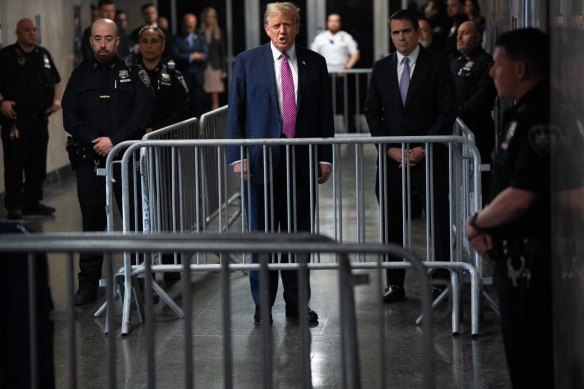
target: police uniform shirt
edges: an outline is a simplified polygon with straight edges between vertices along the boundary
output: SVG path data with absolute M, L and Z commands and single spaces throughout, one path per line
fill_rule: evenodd
M 60 76 L 49 52 L 41 46 L 35 46 L 31 52 L 25 52 L 17 42 L 0 50 L 0 93 L 4 99 L 16 101 L 16 109 L 21 111 L 44 112 L 52 105 L 54 97 L 54 85 L 60 82 Z
M 532 237 L 550 237 L 550 151 L 556 141 L 555 137 L 557 134 L 550 125 L 549 108 L 549 89 L 544 83 L 540 83 L 520 99 L 514 107 L 505 112 L 503 120 L 503 129 L 495 161 L 495 171 L 491 185 L 493 198 L 508 187 L 529 191 L 537 194 L 538 198 L 536 204 L 515 220 L 503 225 L 496 227 L 491 230 L 493 237 L 497 239 Z
M 140 138 L 143 134 L 151 109 L 154 98 L 150 80 L 146 71 L 137 65 L 127 66 L 122 59 L 116 57 L 105 65 L 95 60 L 83 61 L 73 72 L 64 93 L 62 105 L 64 126 L 65 130 L 80 142 L 87 144 L 98 137 L 103 136 L 109 137 L 114 145 L 124 140 Z
M 351 55 L 358 52 L 358 48 L 357 44 L 350 34 L 344 31 L 339 31 L 335 34 L 333 34 L 327 30 L 318 34 L 315 38 L 311 46 L 312 50 L 320 54 L 325 58 L 329 72 L 334 71 L 341 71 L 345 69 L 345 65 Z
M 493 80 L 488 74 L 493 62 L 491 55 L 484 51 L 481 47 L 477 47 L 468 57 L 462 55 L 450 61 L 450 67 L 456 88 L 458 109 L 458 115 L 475 135 L 476 142 L 483 158 L 492 153 L 495 145 L 495 125 L 491 113 L 497 92 Z
M 189 91 L 185 80 L 182 74 L 177 70 L 166 64 L 159 63 L 155 68 L 151 70 L 145 69 L 152 83 L 155 95 L 155 100 L 150 119 L 146 127 L 157 129 L 173 124 L 186 119 L 188 115 L 188 111 Z

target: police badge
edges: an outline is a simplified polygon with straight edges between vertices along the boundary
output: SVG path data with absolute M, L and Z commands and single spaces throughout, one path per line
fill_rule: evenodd
M 140 70 L 139 70 L 138 74 L 143 83 L 148 87 L 150 87 L 151 83 L 150 79 L 146 71 L 142 69 Z
M 131 82 L 130 77 L 129 79 L 129 74 L 128 70 L 122 69 L 124 70 L 119 70 L 119 75 L 120 83 L 127 82 Z
M 50 61 L 47 55 L 48 54 L 43 54 L 43 59 L 44 67 L 47 69 L 51 69 Z

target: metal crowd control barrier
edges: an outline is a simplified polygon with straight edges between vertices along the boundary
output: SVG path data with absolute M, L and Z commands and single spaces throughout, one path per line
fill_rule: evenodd
M 425 225 L 426 235 L 425 251 L 427 261 L 434 261 L 433 267 L 447 268 L 451 273 L 452 300 L 452 333 L 459 333 L 460 311 L 460 292 L 458 278 L 459 271 L 463 270 L 469 274 L 471 285 L 471 330 L 473 335 L 478 335 L 478 323 L 482 268 L 480 257 L 469 258 L 462 249 L 463 235 L 464 221 L 468 215 L 457 215 L 463 201 L 470 201 L 469 212 L 477 210 L 480 203 L 480 178 L 479 174 L 480 158 L 476 147 L 467 137 L 451 136 L 419 137 L 385 137 L 353 136 L 327 139 L 316 138 L 304 139 L 256 139 L 252 140 L 202 139 L 187 141 L 160 140 L 122 143 L 115 147 L 128 148 L 121 161 L 123 166 L 127 166 L 139 150 L 176 149 L 178 156 L 182 150 L 190 150 L 195 157 L 195 167 L 186 174 L 195 175 L 195 182 L 199 181 L 200 161 L 206 147 L 213 150 L 219 167 L 216 193 L 225 193 L 225 177 L 234 177 L 225 161 L 225 149 L 229 146 L 239 147 L 242 151 L 252 146 L 262 147 L 264 155 L 264 171 L 269 171 L 273 147 L 281 147 L 292 162 L 295 154 L 295 147 L 309 146 L 311 162 L 317 160 L 317 147 L 329 144 L 333 149 L 333 176 L 329 183 L 321 187 L 315 184 L 316 167 L 313 162 L 310 167 L 311 181 L 310 189 L 311 197 L 310 204 L 299 204 L 310 209 L 311 219 L 311 233 L 327 233 L 339 242 L 350 241 L 363 245 L 372 241 L 384 242 L 386 238 L 381 233 L 375 238 L 376 231 L 383 231 L 382 225 L 387 222 L 381 212 L 368 213 L 365 204 L 366 200 L 376 201 L 371 186 L 365 186 L 365 164 L 369 164 L 371 172 L 376 162 L 383 167 L 386 159 L 379 159 L 375 147 L 386 148 L 388 143 L 400 143 L 405 152 L 411 143 L 424 144 L 428 156 L 426 160 L 426 172 L 433 170 L 432 157 L 434 144 L 448 144 L 448 153 L 450 226 L 455 226 L 449 231 L 450 243 L 450 258 L 436 258 L 433 253 L 433 242 L 431 238 L 434 234 L 432 190 L 428 190 Z M 411 212 L 408 203 L 404 210 L 403 227 L 405 249 L 412 249 L 412 229 Z M 467 177 L 467 181 L 473 180 L 473 194 L 469 193 L 470 187 L 462 185 L 470 170 L 461 169 L 462 154 L 461 147 L 471 156 L 469 162 L 474 168 L 472 178 Z M 129 191 L 123 190 L 123 231 L 130 231 L 129 217 L 131 213 Z M 355 174 L 348 179 L 354 182 L 353 192 L 346 189 L 346 173 L 350 171 L 341 157 L 344 152 L 355 156 L 351 168 Z M 122 333 L 127 334 L 130 309 L 130 297 L 125 297 L 124 318 L 122 325 Z M 409 196 L 408 168 L 404 165 L 403 199 Z M 131 179 L 128 169 L 122 169 L 122 188 L 128 188 Z M 155 269 L 158 273 L 177 271 L 176 265 L 161 265 Z M 240 177 L 239 184 L 241 194 L 250 190 L 250 181 Z M 240 232 L 250 231 L 249 218 L 242 217 Z M 128 265 L 125 272 L 126 283 L 131 284 L 132 267 Z M 432 174 L 426 174 L 426 189 L 431 187 Z M 247 201 L 240 201 L 241 214 L 245 215 Z M 332 230 L 325 225 L 331 217 L 321 217 L 321 213 L 332 217 Z M 180 231 L 193 231 L 179 223 Z M 356 223 L 354 231 L 349 231 L 350 222 Z M 179 214 L 194 211 L 182 209 Z M 112 186 L 112 179 L 107 179 L 107 185 Z M 244 257 L 243 262 L 249 262 L 250 257 Z M 445 292 L 437 301 L 446 297 Z M 360 262 L 366 262 L 365 258 L 359 258 Z M 292 191 L 288 190 L 291 201 Z M 215 227 L 216 232 L 224 231 Z
M 67 253 L 67 303 L 65 315 L 67 326 L 67 347 L 68 363 L 66 380 L 69 388 L 76 388 L 78 374 L 75 311 L 73 303 L 74 255 L 81 252 L 104 253 L 108 285 L 113 285 L 113 256 L 120 253 L 140 251 L 146 253 L 144 265 L 139 271 L 145 272 L 145 306 L 146 364 L 145 387 L 152 388 L 156 387 L 156 373 L 155 332 L 152 307 L 152 273 L 161 265 L 152 265 L 151 255 L 158 252 L 181 252 L 183 256 L 182 272 L 187 276 L 193 271 L 221 272 L 222 300 L 223 388 L 234 388 L 234 360 L 233 356 L 230 272 L 241 270 L 259 270 L 265 280 L 269 270 L 297 270 L 301 276 L 307 270 L 338 270 L 340 294 L 339 317 L 342 360 L 341 379 L 345 388 L 361 388 L 359 356 L 362 351 L 357 333 L 354 286 L 368 282 L 367 277 L 353 275 L 352 269 L 400 268 L 413 267 L 421 283 L 421 305 L 426 319 L 423 324 L 422 362 L 423 388 L 434 388 L 433 363 L 434 356 L 431 314 L 430 284 L 426 269 L 431 263 L 423 263 L 409 252 L 395 245 L 339 243 L 324 237 L 308 234 L 199 234 L 134 235 L 107 233 L 86 233 L 82 234 L 31 234 L 26 236 L 10 234 L 0 235 L 0 253 L 29 253 L 29 262 L 34 262 L 34 253 Z M 185 313 L 183 349 L 184 371 L 184 388 L 193 388 L 196 377 L 193 356 L 197 344 L 192 334 L 192 305 L 191 301 L 192 281 L 189 276 L 183 284 L 183 309 Z M 316 253 L 327 254 L 332 258 L 330 263 L 301 263 L 275 264 L 264 261 L 256 264 L 245 263 L 233 264 L 225 259 L 225 255 L 240 255 L 246 253 Z M 311 361 L 311 344 L 307 314 L 300 316 L 302 372 L 302 388 L 312 388 Z M 262 328 L 262 387 L 271 388 L 274 384 L 272 361 L 272 327 L 265 324 Z M 109 388 L 116 388 L 119 384 L 117 369 L 117 345 L 115 336 L 109 336 L 107 342 L 107 375 Z M 380 373 L 378 387 L 387 388 L 386 380 L 385 339 L 383 325 L 379 324 L 378 336 Z M 190 258 L 198 253 L 216 253 L 219 264 L 192 264 Z M 352 262 L 349 256 L 354 254 L 377 255 L 377 261 L 368 263 Z M 38 346 L 36 321 L 31 320 L 30 331 L 33 352 Z M 382 262 L 381 257 L 388 254 L 402 257 L 408 262 L 396 263 Z M 108 306 L 113 308 L 114 300 L 113 287 L 106 289 Z M 31 357 L 32 375 L 36 376 L 39 367 L 36 359 Z M 379 319 L 383 318 L 382 302 L 379 296 L 378 307 Z M 300 276 L 301 290 L 305 288 L 308 279 Z M 114 309 L 107 309 L 108 320 L 113 320 Z M 30 299 L 31 311 L 35 310 L 35 299 Z M 95 363 L 104 355 L 98 352 Z M 33 389 L 42 387 L 37 381 Z M 57 387 L 65 387 L 65 382 L 61 382 Z M 383 287 L 379 284 L 380 293 Z
M 330 72 L 333 101 L 333 112 L 336 118 L 342 116 L 342 123 L 335 123 L 336 133 L 344 133 L 352 131 L 357 132 L 366 132 L 367 127 L 364 118 L 364 110 L 366 94 L 366 90 L 371 78 L 372 69 L 346 69 L 341 72 Z M 350 115 L 354 116 L 351 119 Z

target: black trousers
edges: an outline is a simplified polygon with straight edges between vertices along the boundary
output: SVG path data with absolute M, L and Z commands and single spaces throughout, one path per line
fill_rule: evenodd
M 77 182 L 77 193 L 82 215 L 83 232 L 98 232 L 105 231 L 107 226 L 105 182 L 105 177 L 96 175 L 95 166 L 94 162 L 80 162 L 76 172 Z M 80 270 L 78 274 L 79 286 L 80 289 L 86 288 L 93 289 L 97 288 L 102 272 L 103 254 L 97 254 L 81 253 L 79 262 Z M 113 186 L 115 199 L 118 205 L 118 209 L 122 212 L 122 194 L 120 170 L 116 169 L 115 175 L 117 179 Z M 130 192 L 130 209 L 133 210 L 132 192 Z M 131 229 L 134 230 L 133 216 L 131 219 Z M 104 167 L 105 163 L 101 160 L 100 167 Z
M 47 146 L 49 137 L 48 130 L 48 119 L 44 113 L 19 113 L 15 124 L 18 131 L 18 138 L 11 133 L 14 122 L 3 118 L 1 122 L 2 128 L 1 135 L 3 147 L 4 159 L 5 189 L 5 207 L 9 210 L 21 210 L 26 207 L 35 206 L 43 197 L 43 185 L 46 175 Z
M 387 199 L 383 194 L 383 184 L 376 180 L 376 194 L 379 204 L 385 203 L 385 217 L 388 224 L 382 223 L 382 236 L 387 236 L 387 242 L 403 245 L 402 188 L 402 173 L 398 163 L 387 157 L 387 170 L 385 175 L 387 188 Z M 438 161 L 442 155 L 435 156 L 434 173 L 434 240 L 435 260 L 442 261 L 450 260 L 449 208 L 448 199 L 448 175 L 444 173 L 443 163 Z M 410 168 L 411 185 L 412 193 L 414 188 L 421 198 L 422 206 L 426 204 L 426 183 L 425 160 L 416 166 Z M 405 276 L 405 269 L 386 269 L 387 285 L 395 285 L 403 287 Z M 434 279 L 448 280 L 450 271 L 439 269 L 434 272 Z M 402 258 L 388 257 L 387 261 L 402 261 Z M 405 203 L 411 203 L 412 199 L 408 198 Z M 376 175 L 379 179 L 379 169 Z
M 250 199 L 253 207 L 248 213 L 252 220 L 252 230 L 261 232 L 266 230 L 266 214 L 268 219 L 267 231 L 288 233 L 288 207 L 290 208 L 292 217 L 290 232 L 310 232 L 310 189 L 307 169 L 296 168 L 296 188 L 291 183 L 288 187 L 286 175 L 286 157 L 285 149 L 281 148 L 279 162 L 274 169 L 274 177 L 267 187 L 260 183 L 251 185 Z M 294 270 L 281 271 L 282 282 L 284 287 L 283 297 L 286 305 L 298 308 L 299 304 L 299 290 L 298 271 Z M 260 305 L 260 275 L 258 271 L 250 271 L 250 286 L 253 300 L 256 305 Z M 309 255 L 304 255 L 302 258 L 298 255 L 282 253 L 279 259 L 277 254 L 271 254 L 268 261 L 285 263 L 292 262 L 305 262 L 309 261 Z M 273 306 L 277 295 L 278 285 L 278 271 L 269 271 L 269 305 Z M 259 262 L 258 254 L 254 254 L 251 261 L 255 263 Z M 310 300 L 310 285 L 309 274 L 307 294 Z M 266 187 L 268 191 L 267 199 L 264 194 Z M 296 203 L 296 208 L 294 208 L 294 196 Z M 273 199 L 270 193 L 273 188 Z M 264 206 L 267 205 L 267 214 Z M 293 223 L 296 218 L 296 227 Z M 298 154 L 295 158 L 301 158 Z
M 519 278 L 515 286 L 508 275 L 508 266 L 507 261 L 510 255 L 504 255 L 501 250 L 495 249 L 489 255 L 496 261 L 495 272 L 495 281 L 498 293 L 501 316 L 501 327 L 509 371 L 513 388 L 554 388 L 553 334 L 552 329 L 552 309 L 551 252 L 548 245 L 530 254 L 524 254 L 524 258 L 531 261 L 530 268 L 531 277 L 528 283 L 524 278 Z M 516 260 L 519 254 L 510 253 Z M 499 242 L 494 242 L 496 248 Z

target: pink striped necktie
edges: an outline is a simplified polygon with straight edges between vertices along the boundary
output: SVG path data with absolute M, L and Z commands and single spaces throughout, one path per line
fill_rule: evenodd
M 294 138 L 296 131 L 296 107 L 294 83 L 290 66 L 288 62 L 288 55 L 284 52 L 281 56 L 281 76 L 282 98 L 283 133 L 288 138 Z

